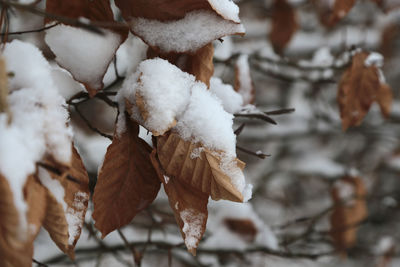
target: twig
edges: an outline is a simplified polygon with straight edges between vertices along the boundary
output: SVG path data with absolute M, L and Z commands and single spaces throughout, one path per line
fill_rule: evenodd
M 37 264 L 38 266 L 39 267 L 49 267 L 49 266 L 34 259 L 32 259 L 32 262 Z
M 268 157 L 272 155 L 265 154 L 261 152 L 254 152 L 245 148 L 241 147 L 237 145 L 236 148 L 241 151 L 253 156 L 263 159 L 266 159 L 264 158 Z
M 0 36 L 5 36 L 3 35 L 8 34 L 8 36 L 13 35 L 18 35 L 32 33 L 36 33 L 40 32 L 45 31 L 54 27 L 60 24 L 58 23 L 56 23 L 45 27 L 43 27 L 39 29 L 30 30 L 20 31 L 5 33 L 0 33 Z

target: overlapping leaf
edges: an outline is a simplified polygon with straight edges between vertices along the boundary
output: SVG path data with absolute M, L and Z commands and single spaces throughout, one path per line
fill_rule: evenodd
M 108 233 L 129 223 L 136 214 L 148 206 L 155 199 L 160 187 L 160 182 L 154 169 L 150 161 L 150 155 L 151 149 L 147 143 L 138 137 L 139 129 L 139 125 L 128 119 L 125 122 L 126 130 L 118 136 L 117 131 L 114 135 L 113 142 L 108 148 L 105 157 L 103 165 L 99 173 L 98 180 L 93 197 L 94 207 L 93 217 L 96 222 L 94 226 L 102 232 L 104 238 Z
M 182 140 L 177 133 L 171 133 L 157 138 L 157 154 L 161 164 L 167 176 L 172 178 L 177 179 L 190 185 L 197 190 L 209 195 L 215 200 L 224 199 L 239 202 L 243 202 L 243 197 L 242 193 L 238 191 L 232 183 L 230 178 L 221 168 L 221 159 L 218 154 L 191 142 Z M 237 166 L 242 170 L 244 167 L 244 163 L 237 159 Z
M 195 187 L 186 181 L 178 179 L 175 177 L 169 177 L 163 167 L 156 155 L 156 150 L 154 150 L 151 156 L 151 160 L 157 171 L 160 180 L 163 184 L 166 193 L 171 207 L 174 213 L 175 218 L 179 227 L 186 246 L 188 248 L 189 252 L 195 255 L 197 246 L 205 231 L 208 216 L 207 205 L 209 195 L 200 191 Z

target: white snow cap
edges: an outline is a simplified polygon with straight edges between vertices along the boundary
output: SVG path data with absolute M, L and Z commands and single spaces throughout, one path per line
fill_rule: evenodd
M 142 38 L 148 45 L 158 47 L 164 52 L 194 52 L 212 41 L 227 35 L 238 34 L 244 33 L 244 29 L 243 25 L 227 20 L 225 20 L 211 11 L 203 10 L 188 12 L 185 17 L 179 20 L 164 22 L 142 18 L 132 18 L 131 23 L 131 31 Z
M 231 0 L 208 0 L 208 1 L 214 10 L 219 14 L 226 19 L 231 20 L 236 23 L 240 23 L 239 14 L 239 7 Z
M 236 188 L 243 193 L 246 200 L 251 197 L 251 187 L 245 185 L 245 179 L 235 160 L 236 156 L 236 137 L 233 131 L 233 115 L 225 111 L 220 100 L 216 95 L 209 91 L 204 83 L 195 81 L 195 77 L 182 71 L 174 65 L 163 59 L 156 58 L 144 61 L 139 65 L 136 72 L 127 77 L 117 97 L 121 107 L 125 107 L 125 98 L 133 105 L 131 112 L 132 118 L 151 131 L 162 134 L 170 128 L 172 122 L 177 122 L 173 130 L 177 132 L 183 140 L 190 141 L 195 143 L 199 142 L 205 147 L 213 151 L 218 151 L 218 155 L 221 159 L 221 168 L 231 179 Z M 138 109 L 135 105 L 138 93 L 143 99 L 148 116 L 145 122 L 141 117 Z M 221 97 L 230 96 L 228 94 Z
M 58 91 L 52 78 L 51 67 L 37 48 L 30 44 L 15 40 L 6 45 L 3 54 L 6 61 L 7 70 L 15 75 L 9 79 L 10 94 L 8 100 L 13 121 L 9 125 L 5 114 L 0 114 L 0 173 L 7 179 L 13 193 L 16 207 L 20 213 L 21 236 L 26 229 L 26 205 L 23 195 L 23 188 L 29 175 L 35 173 L 35 164 L 42 159 L 45 153 L 49 153 L 58 161 L 65 164 L 69 164 L 71 157 L 71 151 L 72 129 L 67 125 L 68 119 L 68 114 L 65 101 Z
M 103 35 L 92 33 L 82 29 L 60 24 L 46 31 L 45 41 L 52 51 L 56 56 L 56 60 L 58 64 L 70 71 L 75 79 L 87 84 L 92 88 L 99 89 L 102 85 L 102 77 L 105 73 L 109 64 L 121 42 L 121 36 L 109 30 L 103 30 Z
M 225 110 L 230 113 L 233 114 L 240 111 L 242 109 L 243 103 L 243 99 L 241 95 L 234 91 L 233 87 L 232 86 L 228 84 L 224 84 L 220 78 L 216 77 L 212 77 L 210 81 L 210 91 L 216 95 L 220 100 Z

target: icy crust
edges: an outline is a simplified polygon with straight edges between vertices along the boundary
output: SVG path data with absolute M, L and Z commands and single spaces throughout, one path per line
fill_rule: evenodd
M 244 199 L 248 200 L 251 196 L 251 186 L 245 184 L 245 179 L 243 173 L 236 163 L 236 137 L 233 131 L 233 115 L 225 111 L 220 99 L 210 91 L 204 83 L 196 81 L 194 76 L 184 72 L 167 61 L 159 58 L 144 61 L 139 65 L 136 72 L 128 76 L 117 96 L 119 107 L 128 108 L 132 118 L 154 133 L 163 134 L 171 128 L 171 122 L 177 121 L 172 130 L 178 133 L 183 140 L 201 144 L 206 148 L 214 152 L 221 160 L 221 168 L 231 179 L 234 186 L 244 195 Z M 142 118 L 142 113 L 136 104 L 139 100 L 143 104 L 147 115 L 146 119 Z M 122 122 L 117 127 L 119 133 L 124 132 L 124 126 Z M 130 103 L 130 107 L 125 107 L 126 101 Z M 123 114 L 123 108 L 119 114 Z
M 216 77 L 212 77 L 210 80 L 210 91 L 213 93 L 220 99 L 225 110 L 230 113 L 233 114 L 240 111 L 242 109 L 243 105 L 243 99 L 241 95 L 234 91 L 234 90 L 232 86 L 228 84 L 224 84 L 220 78 Z
M 46 153 L 50 154 L 60 163 L 69 164 L 71 157 L 71 151 L 72 129 L 67 125 L 68 119 L 68 114 L 65 108 L 65 100 L 59 94 L 51 77 L 51 68 L 38 49 L 30 44 L 15 40 L 5 46 L 3 55 L 6 61 L 7 70 L 15 75 L 9 79 L 10 92 L 8 100 L 12 117 L 11 124 L 8 124 L 8 119 L 5 114 L 0 114 L 0 173 L 7 179 L 13 193 L 15 205 L 20 213 L 21 236 L 27 228 L 26 215 L 26 205 L 23 194 L 23 188 L 29 175 L 35 173 L 35 163 L 41 160 Z
M 98 89 L 102 87 L 102 80 L 106 70 L 121 42 L 121 36 L 109 30 L 103 30 L 103 35 L 92 33 L 82 29 L 61 24 L 46 31 L 45 41 L 52 51 L 56 56 L 56 60 L 58 64 L 70 71 L 75 79 L 86 84 L 92 88 Z
M 238 34 L 244 34 L 244 29 L 243 25 L 227 20 L 225 20 L 213 12 L 205 10 L 199 10 L 187 13 L 185 17 L 179 20 L 166 22 L 142 18 L 132 18 L 131 23 L 131 30 L 138 36 L 142 38 L 144 42 L 153 47 L 157 47 L 164 52 L 194 52 L 212 41 L 227 35 Z

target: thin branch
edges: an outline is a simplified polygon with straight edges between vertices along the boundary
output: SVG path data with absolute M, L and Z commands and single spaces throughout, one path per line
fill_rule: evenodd
M 39 29 L 30 30 L 20 31 L 5 33 L 0 33 L 0 36 L 4 36 L 4 35 L 8 34 L 8 36 L 13 35 L 18 35 L 32 33 L 36 33 L 45 31 L 54 27 L 60 24 L 58 23 L 56 23 L 45 27 L 43 27 Z
M 248 154 L 259 158 L 264 159 L 267 157 L 271 156 L 272 155 L 265 154 L 259 151 L 255 152 L 252 151 L 237 145 L 236 148 L 236 149 Z

